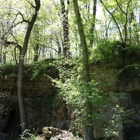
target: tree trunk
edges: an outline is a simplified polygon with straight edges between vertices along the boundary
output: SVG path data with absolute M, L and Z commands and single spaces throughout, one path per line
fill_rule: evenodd
M 94 40 L 94 36 L 95 26 L 96 14 L 97 0 L 93 0 L 93 20 L 91 24 L 91 28 L 90 32 L 91 36 L 90 43 L 90 47 L 92 47 Z
M 83 83 L 86 88 L 90 91 L 89 89 L 90 89 L 89 85 L 90 79 L 89 62 L 89 58 L 88 47 L 87 45 L 85 36 L 82 22 L 81 15 L 79 11 L 78 3 L 77 0 L 73 0 L 74 12 L 75 12 L 76 20 L 78 28 L 78 30 L 80 38 L 81 47 L 82 53 L 82 59 L 83 69 L 82 71 L 83 81 L 84 79 Z M 86 139 L 89 140 L 94 140 L 93 132 L 93 128 L 92 111 L 92 105 L 91 101 L 88 101 L 87 99 L 86 103 L 86 107 L 87 119 L 87 124 L 85 128 L 86 130 Z M 91 92 L 89 92 L 89 96 L 91 96 Z
M 35 52 L 34 57 L 34 61 L 33 59 L 34 62 L 38 61 L 39 55 L 39 44 L 37 43 L 34 49 L 34 54 Z
M 19 105 L 20 115 L 21 125 L 20 123 L 22 132 L 23 134 L 24 130 L 28 128 L 28 123 L 26 114 L 26 110 L 24 100 L 24 96 L 22 92 L 23 78 L 23 72 L 24 58 L 23 59 L 21 55 L 19 59 L 18 72 L 18 81 L 17 79 L 18 85 L 17 84 L 18 92 L 18 97 Z
M 25 35 L 23 46 L 20 53 L 19 58 L 18 73 L 18 78 L 17 82 L 19 83 L 17 83 L 18 97 L 19 105 L 20 115 L 21 125 L 22 126 L 21 129 L 23 134 L 24 130 L 28 128 L 28 123 L 27 118 L 25 105 L 24 100 L 23 91 L 22 93 L 23 81 L 23 75 L 24 59 L 25 55 L 27 51 L 29 39 L 33 26 L 37 17 L 38 12 L 40 8 L 40 0 L 35 0 L 35 12 L 32 17 L 31 21 L 28 23 L 28 27 Z
M 60 0 L 61 6 L 62 21 L 63 27 L 63 53 L 65 57 L 69 55 L 69 50 L 70 46 L 69 41 L 69 26 L 68 11 L 68 7 L 66 10 L 66 6 L 64 0 Z M 69 0 L 67 0 L 67 8 L 69 4 Z
M 39 26 L 37 23 L 34 27 L 33 34 L 34 34 L 34 38 L 32 39 L 35 39 L 34 54 L 34 58 L 33 60 L 34 62 L 38 61 L 39 55 L 39 34 L 40 36 L 39 31 L 38 25 Z

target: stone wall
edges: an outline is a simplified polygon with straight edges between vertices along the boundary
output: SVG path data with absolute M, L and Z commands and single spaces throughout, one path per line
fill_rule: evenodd
M 62 99 L 58 99 L 56 95 L 57 94 L 57 90 L 53 85 L 50 80 L 46 77 L 40 77 L 35 80 L 24 80 L 23 91 L 25 98 L 26 108 L 29 126 L 33 133 L 33 129 L 38 132 L 41 131 L 44 126 L 51 126 L 66 130 L 69 129 L 70 124 L 74 119 L 73 108 L 66 105 Z M 134 112 L 127 116 L 125 116 L 128 122 L 122 122 L 116 127 L 114 131 L 118 132 L 119 136 L 115 136 L 115 134 L 110 133 L 110 136 L 117 140 L 139 140 L 140 138 L 140 83 L 139 78 L 134 78 L 128 79 L 120 79 L 114 84 L 112 84 L 110 89 L 114 91 L 113 96 L 117 95 L 119 98 L 118 102 L 109 103 L 104 114 L 106 118 L 102 122 L 103 125 L 99 129 L 95 129 L 95 137 L 103 137 L 104 133 L 103 129 L 108 125 L 114 114 L 113 108 L 115 108 L 117 104 L 125 110 L 133 110 Z M 0 136 L 1 140 L 9 139 L 16 140 L 20 132 L 20 126 L 19 128 L 20 122 L 19 111 L 17 95 L 17 83 L 16 78 L 10 77 L 4 77 L 0 79 L 0 107 L 6 109 L 6 112 L 0 112 Z M 110 78 L 112 74 L 106 74 L 99 71 L 100 78 L 106 80 L 106 82 L 110 81 L 109 76 Z M 123 117 L 116 113 L 121 119 Z M 107 73 L 107 71 L 104 71 L 104 67 L 101 70 Z
M 57 90 L 53 85 L 49 79 L 44 77 L 41 77 L 37 79 L 32 81 L 25 81 L 23 87 L 23 92 L 25 97 L 25 101 L 28 120 L 30 130 L 33 131 L 35 130 L 37 133 L 42 130 L 43 126 L 51 126 L 56 127 L 61 129 L 65 129 L 65 130 L 69 128 L 69 120 L 66 106 L 62 100 L 57 99 L 56 96 Z M 12 77 L 10 78 L 1 78 L 0 81 L 0 105 L 7 109 L 6 113 L 2 111 L 1 110 L 0 117 L 0 126 L 3 128 L 0 128 L 0 135 L 3 135 L 1 140 L 5 140 L 5 137 L 9 137 L 9 139 L 12 138 L 12 140 L 16 140 L 16 139 L 20 133 L 20 118 L 18 102 L 17 94 L 17 90 L 16 79 L 15 81 Z M 2 117 L 6 118 L 5 119 L 5 123 L 3 122 Z M 1 126 L 4 125 L 3 127 Z

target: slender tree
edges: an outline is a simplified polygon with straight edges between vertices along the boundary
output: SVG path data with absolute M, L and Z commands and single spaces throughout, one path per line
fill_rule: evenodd
M 92 46 L 94 41 L 94 35 L 95 27 L 96 13 L 97 4 L 97 0 L 93 0 L 93 8 L 92 17 L 93 15 L 92 19 L 94 20 L 92 20 L 90 32 L 91 36 L 90 42 L 90 46 Z
M 35 26 L 34 27 L 33 34 L 34 32 L 33 42 L 34 48 L 33 46 L 34 52 L 34 56 L 33 60 L 34 62 L 38 61 L 39 55 L 39 45 L 40 47 L 39 42 L 39 33 L 40 35 L 38 25 L 37 25 Z
M 62 21 L 63 27 L 63 53 L 65 57 L 69 55 L 69 50 L 70 46 L 69 41 L 69 21 L 68 17 L 69 9 L 68 8 L 69 4 L 69 0 L 66 0 L 66 5 L 64 0 L 60 0 L 61 6 Z
M 40 0 L 34 0 L 35 4 L 35 6 L 32 4 L 31 4 L 34 9 L 34 13 L 31 19 L 28 23 L 28 25 L 24 39 L 23 47 L 22 48 L 20 52 L 19 58 L 18 71 L 18 78 L 17 83 L 18 97 L 19 105 L 20 115 L 22 130 L 22 134 L 24 131 L 24 130 L 28 128 L 28 123 L 26 114 L 26 110 L 25 106 L 23 93 L 22 89 L 23 85 L 23 72 L 24 60 L 26 52 L 27 52 L 29 39 L 32 29 L 37 17 L 39 9 L 40 9 Z
M 89 85 L 90 79 L 91 81 L 90 77 L 89 64 L 89 59 L 88 46 L 87 44 L 85 35 L 82 22 L 81 15 L 79 9 L 78 3 L 77 0 L 73 0 L 73 5 L 76 19 L 78 30 L 78 31 L 80 38 L 80 43 L 82 52 L 81 56 L 82 54 L 82 62 L 83 66 L 82 73 L 83 81 L 83 85 L 87 88 L 85 89 L 90 89 Z M 93 128 L 92 111 L 92 102 L 90 101 L 86 101 L 86 106 L 87 120 L 87 124 L 85 130 L 86 128 L 86 134 L 87 138 L 85 139 L 89 140 L 93 140 L 94 139 L 93 132 Z M 89 96 L 92 96 L 90 90 L 88 90 L 89 92 Z

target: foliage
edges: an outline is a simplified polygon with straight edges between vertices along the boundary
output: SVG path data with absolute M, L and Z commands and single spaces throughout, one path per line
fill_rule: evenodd
M 38 140 L 39 138 L 40 137 L 35 135 L 37 134 L 33 134 L 29 131 L 31 130 L 26 129 L 28 130 L 25 130 L 23 134 L 21 136 L 22 140 Z
M 7 64 L 3 64 L 0 69 L 0 75 L 3 79 L 5 76 L 11 77 L 10 76 L 14 77 L 15 76 L 16 78 L 17 72 L 17 67 L 14 65 L 10 63 L 5 63 Z
M 81 138 L 77 136 L 78 137 L 74 137 L 72 133 L 70 136 L 66 136 L 66 139 L 64 135 L 63 138 L 60 136 L 62 135 L 60 135 L 53 137 L 52 136 L 50 140 L 60 140 L 61 139 L 62 140 L 63 139 L 66 140 L 64 139 L 69 140 L 86 140 L 82 138 Z
M 90 61 L 94 62 L 98 61 L 102 61 L 107 63 L 110 64 L 118 65 L 119 66 L 122 61 L 126 61 L 125 62 L 125 64 L 128 65 L 136 63 L 139 63 L 140 61 L 140 48 L 138 46 L 134 45 L 129 45 L 128 43 L 127 47 L 124 48 L 122 43 L 119 41 L 110 40 L 104 39 L 100 39 L 97 46 L 92 52 L 92 54 L 90 58 Z M 122 60 L 123 58 L 124 56 L 125 58 L 126 59 Z
M 60 90 L 59 96 L 65 100 L 67 105 L 73 107 L 74 109 L 73 116 L 74 114 L 74 121 L 71 125 L 71 130 L 76 131 L 83 130 L 84 128 L 87 124 L 87 118 L 92 116 L 93 122 L 92 126 L 93 125 L 95 129 L 101 128 L 102 127 L 104 128 L 105 136 L 107 137 L 114 136 L 118 136 L 120 133 L 118 129 L 121 127 L 122 123 L 127 123 L 131 121 L 128 119 L 128 116 L 133 114 L 133 110 L 129 109 L 127 109 L 120 104 L 120 100 L 125 101 L 123 100 L 127 100 L 126 97 L 122 97 L 124 96 L 107 90 L 104 87 L 108 86 L 109 83 L 104 84 L 103 78 L 102 81 L 95 79 L 95 77 L 99 77 L 99 75 L 95 75 L 98 73 L 90 73 L 92 76 L 92 81 L 88 83 L 90 88 L 87 89 L 85 85 L 82 84 L 81 79 L 82 79 L 81 72 L 81 66 L 78 60 L 76 67 L 74 64 L 73 68 L 67 69 L 64 66 L 64 61 L 62 66 L 59 65 L 59 71 L 61 71 L 60 75 L 59 76 L 60 79 L 54 80 L 53 81 Z M 85 110 L 86 110 L 86 105 L 88 101 L 92 102 L 93 113 L 92 114 L 88 114 Z M 112 115 L 111 113 L 110 119 L 107 124 L 107 127 L 104 123 L 104 121 L 110 118 L 107 118 L 106 113 L 108 113 L 108 111 L 109 107 L 112 111 Z M 89 92 L 93 93 L 91 94 L 93 95 L 89 96 Z M 70 65 L 73 62 L 69 62 Z
M 112 63 L 116 64 L 115 63 L 117 64 L 120 56 L 120 53 L 122 49 L 122 45 L 120 41 L 113 41 L 105 39 L 100 39 L 96 48 L 93 52 L 92 56 L 91 56 L 93 61 L 100 61 L 98 60 L 103 61 L 108 63 Z
M 29 64 L 25 64 L 24 68 L 24 72 L 22 73 L 24 73 L 23 78 L 24 76 L 24 80 L 33 80 L 42 76 L 46 76 L 49 75 L 54 76 L 53 73 L 54 71 L 55 73 L 54 64 L 53 66 L 53 61 L 50 59 L 46 60 L 45 60 L 30 64 L 29 66 Z M 5 63 L 7 64 L 3 64 L 1 67 L 0 72 L 1 77 L 9 76 L 13 76 L 16 77 L 17 75 L 17 66 L 10 63 Z
M 139 78 L 140 77 L 139 72 L 140 74 L 140 68 L 139 64 L 131 64 L 133 65 L 128 65 L 121 70 L 118 75 L 119 80 L 120 80 L 123 79 L 121 80 L 128 79 Z
M 140 47 L 136 45 L 128 45 L 125 50 L 126 52 L 126 64 L 128 65 L 139 64 L 140 62 Z
M 105 93 L 98 88 L 100 84 L 101 83 L 94 80 L 88 83 L 90 88 L 91 89 L 87 89 L 85 85 L 82 85 L 81 78 L 82 80 L 81 72 L 79 64 L 72 69 L 67 69 L 67 72 L 64 67 L 60 67 L 59 65 L 59 71 L 61 71 L 60 76 L 59 74 L 60 79 L 58 80 L 53 80 L 53 82 L 55 82 L 57 87 L 60 89 L 60 95 L 66 102 L 66 104 L 71 106 L 75 109 L 74 113 L 75 119 L 74 125 L 76 125 L 77 129 L 82 127 L 82 128 L 89 124 L 87 122 L 87 118 L 92 116 L 94 127 L 99 127 L 99 121 L 104 117 L 103 115 L 104 109 L 106 105 L 108 99 L 107 98 L 106 93 Z M 86 105 L 88 102 L 92 102 L 93 114 L 88 114 L 86 111 Z M 89 93 L 90 91 L 92 95 L 90 96 L 89 97 Z
M 74 136 L 72 133 L 68 132 L 63 133 L 65 134 L 60 134 L 50 138 L 50 140 L 57 140 L 61 139 L 74 140 L 83 140 L 85 139 L 78 137 L 80 136 Z M 22 140 L 39 140 L 40 138 L 40 136 L 35 133 L 31 133 L 30 130 L 25 130 L 23 135 L 21 136 Z M 25 136 L 26 134 L 27 138 Z
M 62 15 L 60 15 L 61 10 L 61 6 L 59 1 L 41 1 L 42 5 L 34 28 L 30 38 L 29 47 L 25 60 L 28 64 L 29 63 L 33 62 L 33 58 L 35 54 L 35 47 L 38 43 L 39 47 L 37 51 L 39 56 L 39 60 L 50 58 L 56 58 L 61 56 L 60 54 L 58 57 L 58 47 L 62 48 L 63 44 L 63 30 L 61 25 Z M 22 21 L 22 19 L 29 20 L 34 11 L 30 7 L 30 2 L 24 0 L 22 1 L 14 1 L 8 0 L 2 2 L 2 7 L 0 11 L 1 15 L 1 21 L 0 19 L 1 27 L 1 39 L 0 41 L 2 45 L 1 52 L 1 58 L 6 57 L 6 61 L 13 63 L 15 59 L 15 55 L 18 59 L 18 48 L 16 53 L 14 50 L 15 45 L 6 46 L 3 43 L 6 40 L 2 39 L 4 38 L 8 41 L 16 42 L 20 45 L 23 44 L 24 30 L 25 32 L 26 26 Z M 124 41 L 125 31 L 127 36 L 126 37 L 127 41 L 126 43 L 134 45 L 139 45 L 139 19 L 137 13 L 139 9 L 139 4 L 138 0 L 131 0 L 128 6 L 129 0 L 122 2 L 118 0 L 118 5 L 116 0 L 108 1 L 103 1 L 108 10 L 113 14 L 120 29 L 121 34 Z M 122 43 L 119 32 L 117 30 L 116 24 L 113 18 L 107 11 L 104 6 L 98 0 L 97 5 L 97 14 L 95 22 L 94 45 L 100 46 L 102 39 L 104 39 L 116 41 L 118 40 Z M 90 31 L 93 23 L 93 18 L 92 11 L 93 1 L 89 0 L 90 1 L 85 0 L 83 1 L 79 1 L 79 8 L 81 13 L 86 39 L 88 45 L 93 38 Z M 69 39 L 71 46 L 70 53 L 75 57 L 79 56 L 79 39 L 76 27 L 73 11 L 71 3 L 68 7 L 70 15 L 69 16 L 69 24 L 70 30 L 69 34 Z M 112 56 L 108 56 L 106 55 L 112 53 L 110 52 L 107 53 L 105 49 L 106 57 L 104 58 L 111 60 Z M 93 51 L 97 57 L 98 55 L 97 59 L 100 59 L 100 57 L 92 47 L 90 51 Z M 102 51 L 104 48 L 111 48 L 106 44 L 101 47 Z M 126 23 L 127 29 L 123 29 Z M 23 9 L 21 10 L 21 6 L 22 4 Z M 107 42 L 110 44 L 111 42 Z M 12 26 L 17 25 L 18 26 Z
M 123 124 L 126 124 L 132 122 L 129 118 L 129 116 L 134 114 L 134 110 L 132 109 L 128 109 L 124 107 L 124 103 L 121 103 L 125 101 L 123 100 L 127 100 L 127 98 L 125 94 L 126 93 L 120 93 L 122 94 L 116 93 L 111 93 L 110 96 L 108 107 L 111 105 L 112 107 L 112 115 L 111 113 L 107 114 L 111 116 L 107 116 L 110 117 L 105 119 L 108 119 L 108 123 L 109 124 L 105 125 L 104 132 L 106 137 L 115 136 L 121 136 L 123 132 Z
M 44 76 L 48 75 L 46 74 L 50 72 L 48 71 L 51 71 L 53 67 L 53 63 L 51 59 L 50 60 L 48 59 L 49 60 L 44 60 L 39 62 L 36 64 L 37 63 L 33 64 L 33 70 L 34 68 L 33 72 L 32 77 L 31 79 L 35 79 L 39 77 L 44 75 Z

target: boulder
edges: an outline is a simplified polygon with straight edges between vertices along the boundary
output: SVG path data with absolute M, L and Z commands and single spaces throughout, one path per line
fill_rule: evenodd
M 51 127 L 43 127 L 42 131 L 43 135 L 47 138 L 50 138 L 59 134 L 62 134 L 63 132 L 63 131 L 57 128 Z
M 43 127 L 42 132 L 44 134 L 40 135 L 40 139 L 38 140 L 46 140 L 50 139 L 51 140 L 55 139 L 64 140 L 71 140 L 69 139 L 74 140 L 79 140 L 75 137 L 74 137 L 72 133 L 67 131 L 58 129 L 59 128 L 49 127 Z

